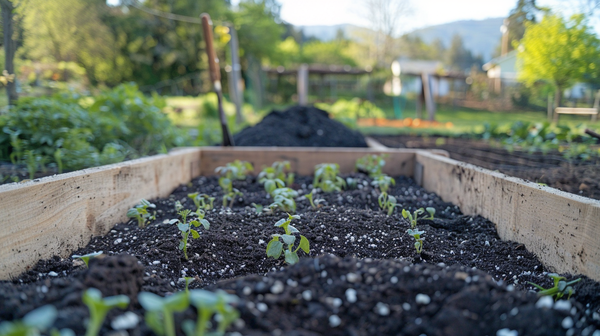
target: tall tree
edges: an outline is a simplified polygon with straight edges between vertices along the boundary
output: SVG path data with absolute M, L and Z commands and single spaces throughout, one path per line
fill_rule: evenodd
M 366 19 L 371 23 L 371 27 L 376 33 L 374 44 L 374 56 L 379 66 L 386 66 L 398 55 L 393 55 L 394 49 L 394 40 L 400 28 L 402 18 L 407 16 L 410 12 L 410 0 L 362 0 L 363 9 L 362 12 Z
M 547 81 L 555 86 L 555 106 L 559 107 L 561 103 L 563 90 L 579 81 L 597 81 L 600 68 L 600 41 L 587 25 L 583 15 L 576 15 L 567 21 L 556 15 L 546 15 L 540 23 L 536 24 L 527 23 L 525 33 L 521 43 L 523 47 L 519 49 L 518 55 L 521 65 L 519 80 L 530 86 L 539 81 Z
M 9 105 L 14 105 L 18 98 L 16 90 L 16 84 L 14 80 L 14 75 L 15 71 L 14 66 L 14 59 L 16 48 L 16 44 L 13 38 L 13 12 L 15 8 L 13 1 L 9 0 L 0 0 L 0 5 L 2 13 L 3 28 L 4 42 L 3 40 L 5 55 L 5 69 L 9 77 L 12 76 L 13 80 L 8 80 L 6 84 L 6 89 Z
M 463 41 L 461 36 L 457 34 L 453 36 L 452 41 L 450 47 L 446 51 L 445 63 L 453 69 L 455 70 L 462 71 L 470 69 L 474 64 L 478 69 L 482 64 L 481 57 L 474 57 L 470 50 L 469 50 L 464 47 Z
M 507 19 L 508 27 L 507 26 L 508 32 L 509 46 L 508 44 L 509 51 L 513 49 L 512 42 L 521 40 L 525 32 L 526 23 L 536 23 L 537 21 L 536 16 L 546 9 L 537 5 L 535 0 L 518 0 L 515 8 L 511 10 Z

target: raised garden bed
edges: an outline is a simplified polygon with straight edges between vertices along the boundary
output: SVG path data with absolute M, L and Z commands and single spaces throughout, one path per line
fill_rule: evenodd
M 242 334 L 352 334 L 463 335 L 495 334 L 500 330 L 539 335 L 590 334 L 598 329 L 599 287 L 598 247 L 600 202 L 570 195 L 531 183 L 526 183 L 433 154 L 411 150 L 323 149 L 201 149 L 184 149 L 170 154 L 46 179 L 21 185 L 0 187 L 0 209 L 4 216 L 0 240 L 1 276 L 13 279 L 0 285 L 0 299 L 6 303 L 0 311 L 0 319 L 18 318 L 43 303 L 53 303 L 60 311 L 56 326 L 72 328 L 78 334 L 84 334 L 81 322 L 88 312 L 79 300 L 85 287 L 99 287 L 105 295 L 130 294 L 134 314 L 144 316 L 135 301 L 138 290 L 167 294 L 185 287 L 179 280 L 184 275 L 197 277 L 190 287 L 222 288 L 239 296 L 242 321 L 230 328 Z M 408 225 L 397 210 L 391 217 L 378 210 L 376 193 L 365 175 L 353 174 L 363 187 L 338 193 L 319 194 L 325 201 L 320 209 L 312 209 L 306 200 L 298 199 L 298 229 L 311 241 L 311 258 L 303 258 L 293 267 L 265 257 L 265 248 L 271 234 L 279 232 L 273 225 L 283 214 L 256 215 L 251 203 L 269 203 L 263 188 L 251 177 L 233 184 L 245 195 L 229 210 L 218 207 L 206 215 L 212 226 L 190 245 L 188 262 L 177 248 L 180 233 L 174 225 L 163 223 L 174 216 L 174 201 L 187 199 L 187 194 L 197 190 L 218 197 L 223 195 L 215 177 L 193 177 L 212 174 L 215 168 L 235 159 L 251 161 L 258 168 L 279 160 L 289 160 L 296 174 L 310 176 L 316 163 L 339 162 L 342 174 L 350 174 L 357 158 L 376 151 L 390 155 L 384 172 L 397 178 L 397 185 L 390 191 L 407 210 L 432 205 L 437 211 L 435 220 L 421 220 L 418 227 L 426 232 L 424 250 L 420 257 L 415 252 L 412 238 L 405 233 Z M 554 305 L 549 302 L 527 292 L 529 280 L 549 288 L 550 280 L 544 272 L 549 270 L 584 275 L 571 302 Z M 124 214 L 144 196 L 158 205 L 157 220 L 142 230 Z M 140 261 L 119 256 L 92 261 L 89 271 L 68 257 L 74 252 L 81 254 L 100 250 L 107 255 L 130 254 Z M 308 193 L 311 177 L 299 177 L 293 187 L 301 193 Z M 177 322 L 196 318 L 192 308 L 177 316 Z M 110 313 L 103 333 L 111 331 L 110 322 L 123 313 L 116 310 Z M 130 334 L 149 334 L 149 330 L 142 322 Z

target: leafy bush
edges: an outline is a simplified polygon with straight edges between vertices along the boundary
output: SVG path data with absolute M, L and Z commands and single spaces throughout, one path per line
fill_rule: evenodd
M 352 119 L 363 118 L 385 118 L 385 113 L 378 107 L 369 101 L 356 98 L 350 100 L 340 99 L 333 104 L 319 103 L 315 104 L 315 106 L 329 112 L 335 119 L 346 118 Z
M 11 161 L 15 163 L 27 163 L 30 170 L 44 169 L 47 163 L 56 166 L 60 173 L 61 169 L 74 170 L 122 161 L 127 158 L 131 158 L 163 152 L 172 147 L 185 144 L 185 140 L 162 112 L 165 103 L 158 95 L 150 98 L 144 96 L 137 88 L 136 84 L 123 84 L 111 90 L 107 90 L 94 97 L 86 97 L 70 92 L 43 98 L 22 98 L 16 106 L 0 117 L 0 160 Z

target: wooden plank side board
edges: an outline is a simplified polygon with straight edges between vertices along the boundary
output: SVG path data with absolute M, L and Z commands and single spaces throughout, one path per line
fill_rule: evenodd
M 504 240 L 516 241 L 524 244 L 528 250 L 536 254 L 544 264 L 558 272 L 568 272 L 574 274 L 583 274 L 600 282 L 600 201 L 571 194 L 523 180 L 429 153 L 421 152 L 416 155 L 416 164 L 422 166 L 422 184 L 424 188 L 439 195 L 444 201 L 451 202 L 459 206 L 462 212 L 469 215 L 480 215 L 495 223 L 500 237 Z
M 598 114 L 598 110 L 595 108 L 571 108 L 559 107 L 554 111 L 559 114 L 583 114 L 585 115 Z
M 192 178 L 200 174 L 200 148 L 179 150 L 167 155 L 160 155 L 97 168 L 93 168 L 46 178 L 21 184 L 0 185 L 0 279 L 8 279 L 17 275 L 34 265 L 39 260 L 58 255 L 66 258 L 73 250 L 86 244 L 92 236 L 107 233 L 113 225 L 127 220 L 126 213 L 129 208 L 139 203 L 141 198 L 150 199 L 167 196 L 180 184 L 189 182 Z
M 290 161 L 293 170 L 297 175 L 313 175 L 315 165 L 322 163 L 339 163 L 342 174 L 354 171 L 356 160 L 361 157 L 370 154 L 380 154 L 385 153 L 389 155 L 384 169 L 384 173 L 394 176 L 402 175 L 413 176 L 414 158 L 417 150 L 411 149 L 380 149 L 358 148 L 307 148 L 263 147 L 236 147 L 230 148 L 204 147 L 202 151 L 201 169 L 202 175 L 214 175 L 215 168 L 237 159 L 252 163 L 255 169 L 254 174 L 260 172 L 264 167 L 269 166 L 274 162 L 285 160 Z

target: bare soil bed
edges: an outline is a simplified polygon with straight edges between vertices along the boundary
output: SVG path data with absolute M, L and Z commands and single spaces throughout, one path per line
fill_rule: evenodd
M 99 288 L 104 295 L 124 294 L 131 298 L 130 310 L 140 318 L 140 323 L 120 335 L 151 335 L 151 331 L 143 322 L 144 313 L 137 301 L 140 290 L 165 295 L 184 289 L 183 276 L 195 277 L 189 288 L 225 289 L 241 299 L 237 306 L 242 316 L 229 331 L 244 335 L 503 335 L 512 330 L 521 335 L 598 335 L 600 327 L 600 284 L 583 276 L 566 275 L 568 279 L 582 277 L 571 300 L 558 303 L 538 298 L 528 281 L 551 288 L 548 270 L 521 244 L 499 240 L 494 224 L 483 218 L 463 216 L 457 208 L 419 187 L 410 179 L 399 176 L 390 192 L 404 208 L 411 211 L 423 207 L 435 207 L 435 220 L 419 220 L 418 229 L 425 231 L 424 251 L 420 256 L 415 252 L 413 239 L 406 232 L 410 224 L 400 216 L 400 207 L 391 217 L 377 209 L 377 193 L 364 174 L 352 174 L 359 182 L 359 188 L 338 193 L 318 193 L 316 198 L 325 199 L 320 208 L 312 209 L 307 200 L 301 197 L 297 198 L 299 219 L 295 225 L 311 244 L 310 257 L 300 253 L 300 262 L 292 266 L 285 265 L 282 260 L 266 259 L 265 248 L 273 233 L 282 233 L 273 224 L 287 214 L 256 214 L 251 204 L 270 204 L 266 193 L 253 176 L 233 183 L 244 195 L 236 200 L 232 209 L 222 208 L 218 202 L 223 193 L 215 177 L 201 177 L 177 189 L 166 199 L 152 200 L 157 206 L 157 219 L 141 230 L 134 221 L 117 224 L 106 236 L 93 238 L 87 246 L 78 250 L 75 254 L 103 251 L 106 257 L 91 260 L 89 270 L 80 262 L 58 257 L 40 261 L 34 268 L 11 281 L 0 282 L 0 320 L 13 320 L 44 304 L 53 304 L 59 311 L 56 327 L 73 329 L 79 336 L 85 332 L 84 321 L 89 315 L 81 301 L 81 291 L 91 287 Z M 178 248 L 180 234 L 176 226 L 167 222 L 176 217 L 174 205 L 177 199 L 187 208 L 195 210 L 187 194 L 196 191 L 217 197 L 216 208 L 206 214 L 212 226 L 199 239 L 190 240 L 187 262 Z M 312 179 L 300 176 L 292 187 L 302 195 L 310 192 Z M 101 334 L 116 334 L 110 323 L 123 312 L 117 309 L 110 312 Z M 190 308 L 176 316 L 177 326 L 185 319 L 195 319 L 196 312 Z
M 555 188 L 571 193 L 600 200 L 600 159 L 596 158 L 586 161 L 568 161 L 561 153 L 555 152 L 548 153 L 517 151 L 510 152 L 504 149 L 491 146 L 487 141 L 434 137 L 404 136 L 372 136 L 378 141 L 391 148 L 418 148 L 429 149 L 436 148 L 448 151 L 451 158 L 483 167 L 492 170 L 497 170 L 508 175 L 517 177 L 537 183 L 543 183 Z

